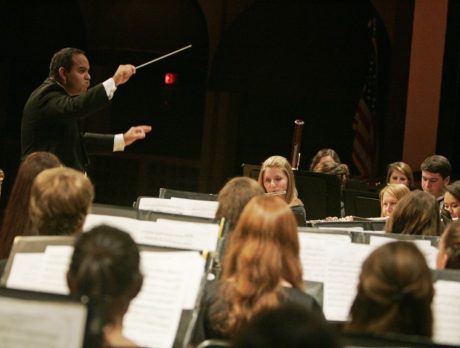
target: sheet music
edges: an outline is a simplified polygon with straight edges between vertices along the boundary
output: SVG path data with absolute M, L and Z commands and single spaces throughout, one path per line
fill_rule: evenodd
M 145 210 L 173 214 L 191 216 L 214 219 L 218 205 L 218 201 L 207 201 L 188 199 L 174 197 L 170 199 L 151 197 L 143 197 L 139 199 L 139 203 L 138 210 Z
M 38 286 L 41 291 L 62 294 L 69 294 L 69 291 L 67 283 L 66 276 L 71 260 L 72 255 L 74 250 L 73 246 L 47 246 L 45 250 L 43 263 L 40 272 L 40 278 Z
M 218 224 L 210 223 L 187 222 L 181 221 L 162 219 L 155 221 L 149 221 L 126 218 L 115 217 L 106 215 L 97 215 L 89 214 L 84 226 L 84 231 L 88 230 L 92 227 L 102 224 L 106 224 L 123 230 L 129 233 L 136 242 L 138 244 L 166 247 L 191 250 L 201 250 L 215 251 L 217 244 L 219 228 Z
M 432 246 L 430 240 L 411 239 L 409 240 L 403 240 L 405 241 L 414 243 L 424 255 L 428 266 L 431 269 L 436 269 L 436 260 L 438 252 L 437 248 Z M 390 242 L 398 241 L 399 240 L 390 237 L 380 236 L 370 236 L 370 244 L 376 246 L 380 246 Z
M 14 298 L 4 297 L 0 297 L 0 338 L 1 346 L 6 348 L 21 347 L 47 348 L 54 347 L 82 348 L 83 344 L 87 311 L 83 305 L 71 303 L 55 303 L 48 301 L 25 300 Z
M 435 290 L 435 294 L 432 307 L 434 320 L 433 335 L 433 340 L 436 342 L 451 344 L 456 345 L 460 345 L 460 331 L 458 327 L 460 322 L 460 282 L 439 280 L 434 284 Z
M 374 250 L 374 247 L 366 244 L 357 244 L 351 243 L 344 248 L 338 248 L 329 260 L 326 271 L 324 291 L 324 299 L 323 310 L 327 320 L 339 321 L 343 321 L 347 320 L 349 310 L 356 294 L 361 266 L 366 257 Z
M 204 260 L 195 252 L 142 252 L 142 266 L 144 274 L 144 283 L 141 291 L 131 304 L 124 320 L 124 334 L 133 339 L 141 346 L 160 348 L 169 348 L 173 346 L 183 307 L 192 296 L 195 303 L 199 287 L 199 283 L 204 272 Z
M 301 262 L 303 270 L 303 279 L 312 281 L 325 282 L 325 271 L 329 260 L 337 248 L 342 248 L 344 244 L 351 244 L 351 240 L 349 235 L 339 235 L 315 233 L 299 233 L 300 253 Z
M 37 285 L 39 282 L 40 274 L 37 270 L 41 269 L 44 258 L 44 253 L 16 253 L 14 256 L 13 263 L 10 272 L 9 276 L 6 283 L 6 287 L 11 288 L 27 290 L 37 290 Z
M 97 214 L 88 214 L 85 220 L 83 227 L 83 231 L 86 232 L 97 226 L 102 225 L 107 225 L 124 231 L 129 233 L 131 229 L 135 229 L 138 220 L 130 218 L 116 216 Z
M 200 283 L 204 273 L 205 261 L 197 251 L 171 252 L 144 252 L 141 255 L 142 270 L 144 275 L 144 281 L 141 291 L 133 301 L 125 318 L 125 335 L 145 347 L 172 347 L 183 309 L 193 309 L 200 289 Z M 7 281 L 7 286 L 20 284 L 25 289 L 58 293 L 68 293 L 67 286 L 63 289 L 68 266 L 73 249 L 73 246 L 48 246 L 43 254 L 31 256 L 27 254 L 17 253 L 14 258 L 20 261 L 16 266 L 14 262 L 10 276 L 11 280 L 18 279 L 22 282 Z M 38 275 L 32 280 L 26 276 L 31 274 L 31 270 Z
M 14 258 L 12 267 L 6 285 L 7 287 L 12 288 L 39 291 L 60 294 L 68 294 L 69 292 L 66 280 L 66 276 L 73 250 L 73 246 L 47 246 L 44 253 L 16 253 Z

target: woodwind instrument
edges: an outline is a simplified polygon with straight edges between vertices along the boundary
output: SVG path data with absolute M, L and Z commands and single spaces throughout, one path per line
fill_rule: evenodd
M 292 144 L 292 148 L 291 165 L 293 170 L 298 170 L 300 162 L 300 158 L 301 154 L 300 151 L 302 136 L 302 131 L 304 123 L 304 121 L 299 119 L 298 119 L 294 121 L 294 130 Z

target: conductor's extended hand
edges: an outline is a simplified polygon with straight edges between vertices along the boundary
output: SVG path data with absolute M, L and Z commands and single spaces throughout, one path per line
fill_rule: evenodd
M 135 126 L 131 127 L 128 131 L 123 134 L 124 142 L 125 142 L 125 146 L 127 146 L 133 143 L 138 140 L 143 139 L 145 138 L 147 133 L 151 131 L 152 127 L 147 125 L 141 125 L 139 126 Z
M 125 83 L 129 80 L 132 75 L 136 73 L 136 69 L 133 65 L 129 64 L 125 64 L 127 65 L 119 65 L 114 75 L 113 74 L 113 79 L 115 83 L 116 86 L 118 86 Z

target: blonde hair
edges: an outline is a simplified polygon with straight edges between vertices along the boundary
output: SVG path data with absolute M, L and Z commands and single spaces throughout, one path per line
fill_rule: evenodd
M 71 235 L 81 231 L 81 229 L 94 197 L 94 189 L 89 179 L 82 173 L 71 168 L 60 167 L 45 170 L 36 177 L 31 188 L 31 195 L 29 208 L 31 222 L 37 228 L 39 235 Z
M 385 193 L 387 193 L 391 195 L 396 198 L 397 202 L 398 201 L 407 194 L 409 194 L 410 190 L 406 185 L 402 184 L 388 184 L 381 190 L 379 196 L 381 208 L 381 217 L 385 216 L 385 213 L 383 207 L 383 198 Z
M 258 181 L 263 188 L 266 193 L 264 182 L 264 176 L 266 168 L 277 168 L 283 171 L 283 173 L 288 177 L 288 183 L 285 197 L 286 201 L 290 206 L 297 205 L 303 205 L 302 201 L 298 197 L 298 192 L 296 188 L 294 175 L 291 164 L 289 162 L 285 157 L 279 156 L 271 156 L 264 161 L 259 174 Z

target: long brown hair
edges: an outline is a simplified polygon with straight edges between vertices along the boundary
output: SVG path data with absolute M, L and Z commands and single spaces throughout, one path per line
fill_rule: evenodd
M 45 169 L 58 167 L 62 165 L 60 161 L 54 154 L 47 152 L 34 152 L 25 157 L 20 166 L 13 186 L 8 201 L 2 226 L 0 230 L 0 259 L 7 258 L 10 252 L 14 238 L 20 235 L 37 234 L 37 232 L 32 230 L 29 215 L 29 202 L 32 183 L 36 176 Z
M 425 258 L 415 245 L 409 242 L 398 241 L 389 243 L 380 247 L 370 254 L 363 264 L 359 280 L 358 291 L 350 310 L 350 322 L 345 326 L 346 331 L 363 333 L 382 334 L 392 333 L 430 337 L 432 333 L 433 320 L 431 305 L 434 293 L 431 273 L 426 263 Z
M 441 224 L 439 208 L 437 201 L 431 194 L 419 190 L 415 190 L 406 195 L 399 200 L 394 209 L 392 214 L 386 224 L 385 231 L 389 233 L 404 234 L 440 236 L 441 230 Z
M 223 188 L 219 191 L 218 198 L 218 206 L 215 217 L 218 219 L 225 218 L 229 225 L 231 231 L 236 225 L 242 211 L 250 199 L 255 196 L 264 194 L 264 190 L 260 184 L 254 179 L 247 177 L 234 177 L 225 184 Z
M 303 288 L 302 271 L 299 255 L 299 244 L 296 220 L 289 206 L 280 197 L 256 196 L 247 204 L 231 237 L 224 259 L 222 279 L 220 285 L 221 295 L 211 307 L 210 316 L 216 330 L 231 336 L 255 314 L 264 309 L 278 307 L 282 281 L 287 281 L 294 287 Z

